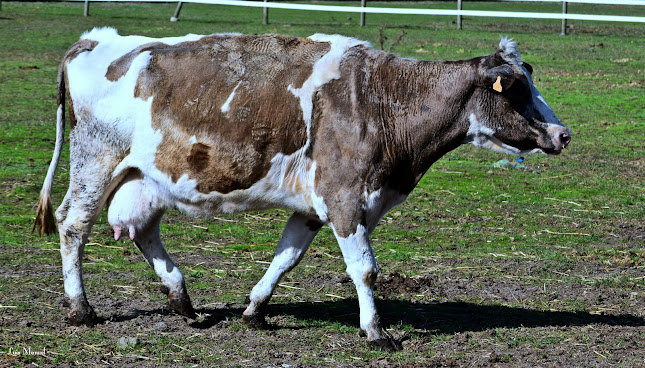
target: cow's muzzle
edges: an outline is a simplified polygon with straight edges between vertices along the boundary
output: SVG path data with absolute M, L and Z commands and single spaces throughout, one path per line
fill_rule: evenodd
M 556 125 L 552 125 L 548 130 L 551 140 L 553 147 L 544 151 L 547 153 L 559 154 L 562 150 L 568 146 L 571 140 L 571 132 L 569 128 L 564 126 Z

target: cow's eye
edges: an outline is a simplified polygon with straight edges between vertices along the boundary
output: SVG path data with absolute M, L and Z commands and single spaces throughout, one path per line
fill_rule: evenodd
M 517 78 L 512 85 L 506 92 L 507 97 L 516 108 L 519 111 L 524 109 L 525 105 L 529 103 L 531 98 L 531 91 L 529 86 L 527 82 L 524 78 Z

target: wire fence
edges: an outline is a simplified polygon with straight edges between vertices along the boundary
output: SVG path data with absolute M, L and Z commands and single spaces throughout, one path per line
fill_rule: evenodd
M 462 16 L 543 19 L 562 20 L 561 34 L 566 34 L 567 28 L 567 20 L 576 20 L 645 23 L 645 16 L 634 16 L 591 14 L 582 14 L 568 13 L 568 3 L 575 3 L 618 5 L 645 5 L 645 0 L 569 0 L 565 1 L 559 0 L 504 0 L 514 2 L 523 1 L 557 3 L 562 3 L 562 12 L 555 13 L 473 10 L 463 10 L 463 4 L 467 0 L 458 0 L 456 9 L 430 9 L 408 8 L 370 7 L 366 5 L 366 0 L 361 0 L 361 6 L 348 6 L 272 2 L 267 0 L 261 1 L 237 0 L 187 0 L 178 2 L 174 15 L 169 20 L 177 21 L 184 3 L 193 3 L 264 8 L 264 23 L 269 24 L 268 9 L 282 9 L 314 11 L 361 13 L 361 26 L 365 26 L 365 13 L 388 14 L 429 15 L 457 16 L 457 29 L 462 29 Z M 158 2 L 169 3 L 166 0 L 68 0 L 72 1 L 85 2 L 84 15 L 89 16 L 89 2 Z

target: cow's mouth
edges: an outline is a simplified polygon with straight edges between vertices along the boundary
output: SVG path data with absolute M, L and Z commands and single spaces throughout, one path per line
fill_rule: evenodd
M 551 155 L 559 155 L 561 152 L 565 147 L 562 145 L 557 145 L 550 141 L 549 141 L 545 143 L 547 144 L 538 144 L 539 148 L 537 150 L 544 154 Z
M 548 129 L 549 137 L 546 144 L 540 148 L 547 154 L 560 154 L 562 150 L 566 148 L 569 144 L 571 140 L 571 134 L 569 128 L 562 126 L 557 126 Z
M 570 144 L 571 137 L 569 129 L 561 125 L 550 124 L 546 130 L 542 130 L 534 129 L 534 136 L 519 142 L 506 142 L 501 138 L 495 136 L 494 132 L 482 131 L 475 135 L 469 137 L 462 143 L 469 143 L 497 152 L 509 154 L 522 154 L 539 153 L 553 155 L 557 155 Z
M 550 155 L 558 155 L 561 153 L 562 149 L 563 148 L 557 149 L 554 147 L 552 148 L 547 148 L 549 149 L 541 148 L 538 150 L 542 152 L 542 153 Z

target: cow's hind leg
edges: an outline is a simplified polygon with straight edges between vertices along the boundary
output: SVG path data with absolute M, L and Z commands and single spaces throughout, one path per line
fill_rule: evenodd
M 166 208 L 164 201 L 160 199 L 157 185 L 152 181 L 144 179 L 140 172 L 134 170 L 128 174 L 116 189 L 110 201 L 108 212 L 108 220 L 114 229 L 116 239 L 120 238 L 122 230 L 127 230 L 130 237 L 163 282 L 161 290 L 167 296 L 170 309 L 176 313 L 192 318 L 196 315 L 187 292 L 183 276 L 164 248 L 160 236 L 160 222 Z
M 263 277 L 253 289 L 250 294 L 250 303 L 243 313 L 243 321 L 249 326 L 255 328 L 266 328 L 268 326 L 264 318 L 263 308 L 269 301 L 276 286 L 281 278 L 298 264 L 307 249 L 322 225 L 320 222 L 309 217 L 296 213 L 295 212 L 287 222 L 281 238 L 277 246 L 276 254 L 271 264 Z
M 82 273 L 82 261 L 85 245 L 92 227 L 99 215 L 111 186 L 111 166 L 89 168 L 73 161 L 71 167 L 70 186 L 63 202 L 56 212 L 59 228 L 62 264 L 65 294 L 69 302 L 70 310 L 68 317 L 71 324 L 76 325 L 94 325 L 96 320 L 96 314 L 86 299 Z
M 169 307 L 175 313 L 191 318 L 195 318 L 196 314 L 188 294 L 183 276 L 164 248 L 160 236 L 160 221 L 163 213 L 158 213 L 144 228 L 137 228 L 134 238 L 135 244 L 161 279 L 162 284 L 161 291 L 166 294 Z
M 68 314 L 68 319 L 72 325 L 95 325 L 96 315 L 86 298 L 82 273 L 82 261 L 84 249 L 95 213 L 91 207 L 83 205 L 75 201 L 68 201 L 71 206 L 62 211 L 57 211 L 61 248 L 61 253 L 65 295 L 69 303 L 70 310 Z M 73 195 L 74 190 L 70 187 L 68 193 Z M 68 213 L 71 208 L 73 213 Z

